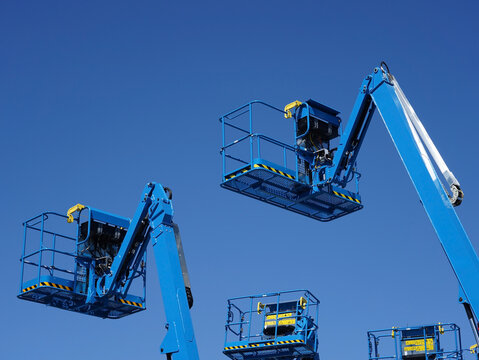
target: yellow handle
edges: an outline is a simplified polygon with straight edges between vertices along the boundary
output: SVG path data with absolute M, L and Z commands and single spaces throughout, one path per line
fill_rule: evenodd
M 67 213 L 68 218 L 67 221 L 68 223 L 72 223 L 74 220 L 73 216 L 72 214 L 77 211 L 80 211 L 85 208 L 85 206 L 81 204 L 77 204 L 69 209 Z
M 257 307 L 257 313 L 260 314 L 261 314 L 262 310 L 264 309 L 265 305 L 260 302 L 258 302 Z
M 300 307 L 304 310 L 306 308 L 307 300 L 303 297 L 301 297 L 299 303 Z
M 285 118 L 290 118 L 292 117 L 292 113 L 291 110 L 295 108 L 300 106 L 303 103 L 297 100 L 295 101 L 290 103 L 286 105 L 284 109 L 285 113 Z
M 475 353 L 477 352 L 478 344 L 475 344 L 470 347 L 470 351 L 471 353 Z
M 444 334 L 444 327 L 440 325 L 442 324 L 439 322 L 438 325 L 438 329 L 440 334 Z

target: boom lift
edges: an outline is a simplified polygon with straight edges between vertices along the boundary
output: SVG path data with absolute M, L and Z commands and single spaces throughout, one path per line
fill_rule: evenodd
M 66 215 L 50 212 L 45 212 L 24 222 L 23 250 L 21 260 L 22 266 L 19 298 L 89 315 L 105 318 L 120 318 L 145 309 L 146 249 L 151 240 L 155 255 L 167 321 L 167 333 L 161 345 L 161 353 L 166 354 L 168 359 L 183 360 L 199 360 L 190 312 L 193 300 L 178 226 L 173 221 L 173 209 L 170 190 L 157 183 L 148 183 L 143 190 L 140 202 L 133 218 L 129 219 L 79 204 L 71 208 Z M 60 232 L 67 222 L 76 224 L 76 233 L 71 234 L 72 224 Z M 143 295 L 132 295 L 134 289 L 143 291 Z
M 460 328 L 455 324 L 451 323 L 447 324 L 438 324 L 400 328 L 395 327 L 388 329 L 368 331 L 369 360 L 384 360 L 388 359 L 399 360 L 439 360 L 448 359 L 463 360 L 463 355 Z
M 329 221 L 361 209 L 363 205 L 358 190 L 359 174 L 357 170 L 356 160 L 375 110 L 378 110 L 415 187 L 422 203 L 459 282 L 459 301 L 463 304 L 477 343 L 479 344 L 478 324 L 479 306 L 479 259 L 454 209 L 463 200 L 463 193 L 457 180 L 449 170 L 385 62 L 364 79 L 345 130 L 341 132 L 339 112 L 312 100 L 291 102 L 283 110 L 259 101 L 253 101 L 221 117 L 223 140 L 221 151 L 223 163 L 222 187 L 307 216 L 322 221 Z M 253 130 L 253 109 L 263 107 L 294 120 L 294 145 L 287 144 Z M 280 161 L 267 160 L 261 151 L 265 143 L 275 148 L 283 156 Z M 428 155 L 426 147 L 450 188 L 450 192 L 446 191 Z M 244 127 L 238 126 L 238 120 L 246 117 L 248 126 Z M 239 132 L 242 136 L 229 140 L 231 131 Z M 235 152 L 241 144 L 246 144 L 245 153 Z M 293 158 L 294 166 L 287 160 Z M 274 156 L 271 150 L 267 156 Z

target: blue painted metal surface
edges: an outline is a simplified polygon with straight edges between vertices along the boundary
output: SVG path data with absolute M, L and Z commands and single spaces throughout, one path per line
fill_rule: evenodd
M 462 348 L 460 328 L 456 324 L 450 323 L 410 327 L 396 328 L 368 331 L 369 360 L 396 360 L 453 359 L 462 360 L 464 351 Z
M 319 300 L 307 290 L 294 290 L 281 292 L 239 297 L 229 299 L 227 303 L 227 316 L 224 349 L 224 354 L 234 360 L 267 359 L 271 360 L 282 359 L 319 359 L 318 350 L 317 332 L 318 328 L 317 323 L 319 312 Z
M 146 261 L 146 248 L 151 239 L 157 265 L 167 322 L 167 333 L 160 350 L 170 359 L 181 360 L 194 360 L 199 358 L 189 309 L 192 304 L 191 292 L 178 228 L 172 221 L 173 211 L 170 191 L 155 183 L 149 183 L 144 187 L 139 204 L 132 220 L 86 206 L 77 207 L 78 214 L 72 220 L 76 225 L 66 224 L 67 216 L 51 212 L 43 213 L 25 222 L 23 250 L 21 260 L 22 266 L 19 298 L 90 315 L 108 318 L 119 318 L 145 309 Z M 40 246 L 30 252 L 32 232 Z M 142 290 L 141 296 L 131 294 L 133 288 Z M 66 233 L 53 229 L 66 227 Z M 68 247 L 63 246 L 62 242 L 67 242 Z

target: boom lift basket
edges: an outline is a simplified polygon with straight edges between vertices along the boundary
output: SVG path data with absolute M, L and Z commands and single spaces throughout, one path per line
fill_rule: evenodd
M 340 130 L 338 112 L 312 100 L 308 101 L 298 107 L 294 116 L 292 144 L 288 144 L 258 132 L 253 125 L 257 117 L 268 117 L 267 111 L 277 117 L 278 121 L 292 121 L 282 118 L 289 113 L 261 101 L 253 101 L 235 110 L 224 115 L 220 119 L 222 130 L 222 143 L 221 152 L 223 169 L 221 187 L 321 221 L 329 221 L 363 208 L 358 190 L 359 173 L 355 173 L 356 187 L 353 191 L 329 183 L 321 186 L 314 186 L 315 180 L 311 167 L 320 169 L 324 161 L 328 162 L 333 150 L 329 150 L 329 141 L 337 137 Z M 328 146 L 319 145 L 319 142 Z
M 130 284 L 115 295 L 87 302 L 88 292 L 92 290 L 90 283 L 93 274 L 108 273 L 113 258 L 118 251 L 130 223 L 129 219 L 77 204 L 78 216 L 75 218 L 52 212 L 45 212 L 24 222 L 24 236 L 21 263 L 21 278 L 18 298 L 64 309 L 104 318 L 118 318 L 145 310 L 146 256 L 143 257 L 142 264 L 136 271 L 132 271 L 129 275 Z M 143 292 L 141 296 L 128 294 L 131 290 Z M 68 218 L 73 224 L 67 224 Z
M 460 329 L 456 324 L 439 324 L 434 325 L 420 326 L 404 328 L 395 328 L 382 330 L 368 331 L 369 349 L 369 360 L 375 360 L 389 359 L 400 360 L 421 360 L 457 359 L 461 360 L 463 359 Z
M 224 354 L 234 360 L 265 359 L 319 359 L 317 352 L 317 331 L 318 327 L 315 322 L 318 317 L 318 310 L 319 300 L 307 290 L 295 290 L 282 292 L 233 298 L 228 300 L 228 311 L 227 315 Z

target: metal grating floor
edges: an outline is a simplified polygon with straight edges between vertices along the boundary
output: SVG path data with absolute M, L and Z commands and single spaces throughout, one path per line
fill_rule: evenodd
M 232 174 L 225 176 L 225 180 L 221 185 L 222 187 L 294 212 L 307 216 L 320 221 L 330 221 L 363 208 L 359 195 L 340 188 L 336 188 L 330 185 L 324 187 L 318 190 L 313 191 L 311 186 L 305 184 L 297 181 L 290 174 L 281 175 L 276 169 L 269 170 L 262 168 L 249 166 Z

